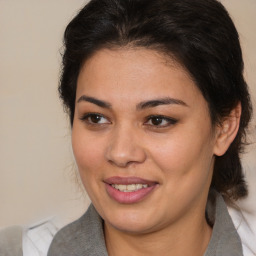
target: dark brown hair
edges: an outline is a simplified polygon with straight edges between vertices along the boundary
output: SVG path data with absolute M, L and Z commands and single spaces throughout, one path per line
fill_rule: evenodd
M 212 124 L 220 123 L 224 116 L 228 116 L 231 110 L 241 101 L 242 112 L 239 131 L 235 139 L 227 151 L 223 156 L 216 157 L 212 182 L 211 186 L 231 199 L 237 199 L 246 195 L 247 191 L 243 176 L 239 154 L 242 150 L 245 140 L 245 131 L 251 116 L 252 108 L 247 86 L 243 76 L 243 59 L 237 31 L 229 15 L 221 3 L 215 0 L 91 0 L 67 26 L 64 37 L 63 69 L 59 87 L 59 92 L 70 118 L 71 126 L 73 122 L 74 115 L 77 77 L 84 62 L 99 49 L 129 46 L 151 48 L 170 56 L 184 66 L 188 71 L 208 103 Z

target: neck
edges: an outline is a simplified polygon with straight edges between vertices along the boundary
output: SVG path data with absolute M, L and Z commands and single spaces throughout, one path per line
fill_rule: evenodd
M 156 255 L 166 255 L 185 256 L 183 255 L 198 256 L 203 255 L 206 249 L 210 239 L 212 231 L 204 216 L 194 216 L 193 218 L 184 219 L 176 223 L 165 228 L 142 234 L 135 234 L 121 231 L 116 229 L 107 223 L 104 223 L 105 229 L 105 236 L 107 249 L 110 256 L 119 256 L 121 255 L 126 256 L 131 255 L 136 256 L 149 255 L 147 256 Z

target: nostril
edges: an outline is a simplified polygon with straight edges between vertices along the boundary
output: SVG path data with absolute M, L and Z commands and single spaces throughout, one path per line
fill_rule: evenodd
M 133 164 L 137 163 L 133 161 L 123 161 L 115 159 L 116 160 L 108 160 L 108 162 L 112 165 L 119 166 L 117 167 L 125 168 L 132 165 Z
M 106 151 L 106 157 L 107 161 L 113 165 L 115 165 L 121 167 L 126 167 L 136 163 L 141 163 L 145 161 L 146 157 L 146 155 L 143 148 L 137 145 L 132 142 L 124 144 L 119 141 L 117 143 L 108 147 Z

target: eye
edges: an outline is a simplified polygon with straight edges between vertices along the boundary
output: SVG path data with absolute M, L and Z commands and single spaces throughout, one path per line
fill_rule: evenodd
M 147 125 L 153 126 L 158 128 L 162 128 L 170 126 L 175 124 L 176 122 L 177 124 L 177 120 L 176 120 L 172 118 L 159 115 L 156 115 L 148 117 L 146 122 L 144 123 Z
M 100 124 L 100 125 L 103 124 L 109 124 L 111 123 L 107 118 L 100 114 L 94 113 L 90 113 L 83 115 L 80 119 L 80 120 L 85 122 L 89 124 L 95 125 Z

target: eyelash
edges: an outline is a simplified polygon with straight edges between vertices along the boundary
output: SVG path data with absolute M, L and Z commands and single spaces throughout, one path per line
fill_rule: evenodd
M 145 122 L 144 123 L 145 125 L 150 126 L 154 128 L 165 128 L 173 125 L 177 123 L 178 121 L 178 120 L 168 117 L 160 115 L 152 115 L 147 117 Z M 88 113 L 86 114 L 85 114 L 81 117 L 79 119 L 89 125 L 96 126 L 108 124 L 112 124 L 111 123 L 108 119 L 108 118 L 101 114 L 97 113 Z M 100 123 L 94 122 L 91 120 L 93 117 L 98 118 L 103 118 L 107 120 L 108 121 L 104 123 Z M 161 122 L 166 121 L 166 124 L 163 125 L 159 124 L 153 124 L 152 120 L 154 119 L 159 119 Z M 151 124 L 149 123 L 151 120 Z
M 92 120 L 88 120 L 94 117 L 106 118 L 104 119 L 108 120 L 109 119 L 105 117 L 104 116 L 104 115 L 97 113 L 88 113 L 86 114 L 85 114 L 81 117 L 79 119 L 89 125 L 94 125 L 92 126 L 99 125 L 103 125 L 107 123 L 102 123 L 92 122 Z M 112 124 L 110 123 L 112 122 L 108 121 L 107 124 Z
M 155 128 L 163 128 L 168 127 L 177 123 L 177 120 L 172 118 L 160 115 L 152 115 L 148 117 L 147 116 L 145 124 L 148 125 L 149 125 Z M 156 125 L 152 124 L 152 120 L 155 118 L 156 119 L 160 119 L 162 121 L 166 121 L 166 124 L 164 125 Z M 146 124 L 150 121 L 151 119 L 151 124 Z

